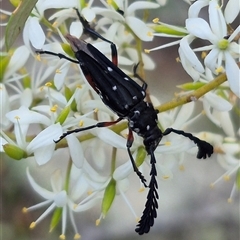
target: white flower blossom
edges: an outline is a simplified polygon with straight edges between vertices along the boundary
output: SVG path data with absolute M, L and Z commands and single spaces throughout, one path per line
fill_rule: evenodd
M 229 36 L 227 32 L 227 26 L 221 11 L 217 9 L 218 6 L 214 0 L 209 3 L 209 17 L 210 25 L 204 20 L 200 18 L 190 18 L 186 20 L 186 26 L 189 33 L 198 38 L 210 41 L 211 45 L 194 49 L 194 51 L 210 51 L 206 57 L 204 61 L 206 67 L 210 68 L 213 73 L 222 66 L 224 61 L 224 66 L 230 87 L 231 90 L 240 98 L 240 92 L 239 77 L 240 71 L 235 59 L 238 59 L 239 55 L 240 45 L 233 41 L 236 36 L 240 31 L 240 27 L 236 28 L 234 32 Z M 195 63 L 198 61 L 193 61 L 192 57 L 194 52 L 189 48 L 187 57 L 190 61 Z M 184 46 L 188 45 L 186 42 Z M 181 47 L 183 47 L 183 43 Z
M 30 183 L 32 187 L 35 191 L 37 193 L 45 199 L 44 201 L 33 206 L 23 209 L 24 212 L 32 211 L 45 206 L 49 206 L 45 212 L 35 221 L 31 223 L 30 228 L 34 228 L 38 224 L 52 212 L 58 208 L 62 209 L 61 217 L 62 221 L 62 232 L 59 239 L 65 239 L 65 235 L 67 224 L 67 213 L 69 214 L 70 220 L 75 233 L 74 239 L 80 239 L 80 235 L 78 232 L 76 223 L 74 219 L 73 212 L 81 212 L 85 211 L 94 206 L 98 202 L 101 195 L 92 194 L 88 196 L 77 205 L 75 201 L 86 196 L 89 188 L 89 185 L 82 174 L 80 174 L 80 177 L 77 183 L 81 183 L 81 188 L 75 188 L 80 186 L 78 184 L 71 190 L 64 189 L 64 180 L 62 174 L 60 170 L 56 170 L 51 177 L 51 181 L 52 191 L 47 190 L 36 183 L 34 179 L 30 174 L 27 168 L 27 176 Z
M 226 137 L 228 138 L 223 139 L 221 143 L 218 146 L 219 151 L 218 149 L 217 159 L 220 164 L 226 171 L 226 172 L 211 184 L 211 187 L 213 187 L 222 180 L 228 181 L 232 178 L 234 179 L 234 183 L 229 199 L 228 197 L 228 202 L 231 203 L 234 199 L 235 196 L 239 190 L 238 188 L 237 190 L 237 176 L 238 178 L 237 173 L 240 169 L 239 160 L 240 147 L 239 142 L 236 138 Z

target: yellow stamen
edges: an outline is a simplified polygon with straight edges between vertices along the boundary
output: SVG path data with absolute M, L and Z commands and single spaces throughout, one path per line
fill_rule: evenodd
M 216 74 L 218 74 L 224 72 L 224 70 L 222 66 L 219 67 L 215 69 L 217 70 L 215 70 Z
M 60 239 L 65 240 L 66 238 L 64 234 L 61 234 L 59 237 Z
M 35 228 L 36 224 L 36 222 L 32 222 L 29 227 L 31 229 Z
M 224 177 L 223 175 L 223 179 L 226 181 L 229 181 L 230 180 L 230 176 L 229 175 L 225 175 Z
M 7 19 L 7 15 L 3 14 L 0 14 L 0 19 L 3 20 Z
M 78 204 L 74 204 L 73 207 L 73 209 L 76 209 L 78 206 Z
M 80 239 L 81 237 L 82 236 L 78 233 L 76 233 L 74 237 L 74 240 Z
M 82 119 L 79 123 L 79 126 L 82 127 L 84 123 L 84 121 Z
M 150 50 L 148 49 L 144 49 L 145 54 L 146 53 L 150 53 Z
M 91 195 L 92 194 L 92 190 L 90 190 L 86 192 L 88 193 L 86 194 Z
M 179 164 L 179 169 L 180 171 L 184 171 L 185 169 L 185 167 L 182 163 L 180 166 Z
M 56 73 L 60 74 L 61 72 L 61 70 L 60 69 L 56 69 Z
M 23 207 L 22 210 L 23 213 L 27 213 L 28 211 L 29 210 L 25 207 Z
M 139 189 L 139 192 L 143 192 L 145 189 L 146 188 L 142 187 Z
M 52 83 L 51 82 L 47 82 L 45 85 L 45 86 L 50 87 L 52 86 Z
M 214 183 L 211 183 L 210 186 L 210 188 L 214 188 Z
M 37 61 L 41 61 L 41 55 L 39 54 L 37 54 L 35 58 L 36 58 Z
M 158 23 L 159 22 L 159 18 L 155 18 L 151 21 L 154 23 Z
M 13 117 L 17 120 L 20 120 L 20 117 L 18 116 Z
M 54 29 L 57 25 L 58 24 L 56 20 L 52 25 L 53 28 L 54 26 Z
M 56 112 L 58 107 L 58 105 L 53 105 L 55 106 L 51 107 L 50 111 L 52 112 Z
M 169 179 L 171 177 L 167 175 L 163 175 L 162 178 L 165 180 Z
M 163 144 L 166 146 L 171 146 L 171 142 L 168 141 Z
M 50 31 L 48 31 L 47 34 L 47 38 L 50 38 L 52 36 L 52 32 Z
M 95 108 L 94 111 L 94 113 L 97 113 L 99 111 L 98 108 Z
M 99 219 L 97 219 L 95 223 L 96 226 L 99 226 L 101 220 Z
M 203 59 L 207 56 L 207 52 L 203 51 L 201 54 L 201 58 Z
M 153 36 L 153 33 L 149 31 L 148 33 L 147 31 L 147 36 L 153 37 L 151 36 Z

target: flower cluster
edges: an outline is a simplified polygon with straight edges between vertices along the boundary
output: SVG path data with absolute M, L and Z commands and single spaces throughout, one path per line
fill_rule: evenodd
M 152 23 L 146 18 L 147 14 L 152 17 L 151 10 L 155 12 L 168 1 L 134 1 L 130 4 L 125 0 L 106 1 L 102 0 L 97 4 L 92 0 L 87 1 L 67 0 L 39 0 L 33 7 L 22 27 L 23 44 L 8 51 L 4 50 L 4 39 L 1 40 L 0 77 L 0 107 L 1 111 L 0 126 L 0 151 L 16 160 L 29 159 L 29 164 L 26 174 L 32 188 L 45 200 L 33 206 L 23 208 L 23 213 L 45 207 L 46 209 L 41 216 L 29 225 L 33 228 L 48 215 L 53 212 L 50 230 L 54 229 L 62 221 L 62 231 L 59 239 L 65 239 L 68 218 L 75 232 L 74 239 L 79 239 L 80 235 L 73 214 L 83 212 L 101 203 L 101 213 L 96 223 L 106 216 L 116 196 L 121 195 L 137 221 L 138 217 L 125 194 L 129 188 L 128 178 L 133 172 L 132 164 L 123 153 L 126 148 L 127 122 L 119 123 L 108 128 L 94 128 L 79 134 L 71 134 L 58 143 L 54 142 L 66 131 L 79 127 L 87 127 L 101 121 L 113 121 L 117 119 L 116 115 L 104 105 L 98 95 L 91 87 L 78 65 L 52 55 L 36 55 L 35 50 L 42 50 L 65 55 L 73 60 L 73 54 L 64 35 L 69 33 L 90 43 L 111 59 L 110 43 L 95 38 L 85 30 L 89 27 L 117 46 L 119 67 L 130 76 L 134 75 L 130 69 L 139 62 L 138 74 L 142 78 L 145 70 L 153 70 L 158 63 L 152 60 L 150 52 L 179 44 L 179 60 L 192 81 L 178 86 L 181 90 L 177 97 L 168 103 L 160 104 L 159 96 L 147 96 L 161 113 L 158 115 L 159 127 L 163 130 L 169 127 L 185 129 L 205 116 L 212 122 L 215 131 L 206 131 L 194 134 L 212 144 L 220 165 L 227 170 L 222 179 L 228 180 L 232 175 L 236 178 L 229 202 L 240 188 L 239 147 L 240 130 L 234 120 L 239 119 L 240 77 L 239 67 L 240 51 L 239 39 L 240 29 L 234 21 L 240 12 L 238 0 L 230 0 L 223 6 L 220 0 L 207 0 L 187 1 L 190 5 L 185 25 L 181 27 L 161 22 L 155 18 Z M 193 142 L 179 135 L 172 134 L 163 138 L 155 153 L 157 162 L 158 178 L 165 180 L 172 178 L 174 165 L 182 166 L 187 154 L 196 154 L 196 148 Z M 137 166 L 144 175 L 149 171 L 149 160 L 140 136 L 134 135 L 134 142 L 131 150 Z M 53 175 L 48 176 L 52 190 L 48 190 L 31 175 L 32 161 L 36 162 L 38 166 L 54 165 Z M 12 16 L 1 27 L 7 26 L 5 33 L 5 44 L 9 47 L 9 38 L 12 27 L 17 22 L 14 18 L 20 11 L 24 16 L 24 0 L 13 13 L 0 9 L 1 14 Z M 181 39 L 176 41 L 143 51 L 143 42 L 151 42 L 157 37 L 171 37 Z M 195 110 L 199 103 L 203 109 L 198 115 Z M 201 15 L 204 10 L 208 15 L 205 20 Z M 46 10 L 51 10 L 51 15 L 46 18 Z M 84 21 L 80 21 L 76 9 L 80 14 Z M 59 162 L 68 162 L 62 167 Z M 142 182 L 139 189 L 143 189 Z M 218 183 L 219 179 L 211 185 Z

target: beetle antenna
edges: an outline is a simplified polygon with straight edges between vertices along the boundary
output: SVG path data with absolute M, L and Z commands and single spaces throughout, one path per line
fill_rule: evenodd
M 156 168 L 155 163 L 156 165 L 156 161 L 153 148 L 150 148 L 149 152 L 151 157 L 150 164 L 151 164 L 151 168 L 150 175 L 151 177 L 149 185 L 149 191 L 147 196 L 147 200 L 145 206 L 142 216 L 136 227 L 135 231 L 140 235 L 145 234 L 143 233 L 148 233 L 150 229 L 154 224 L 154 220 L 157 216 L 158 202 L 157 202 L 159 197 L 157 192 L 158 186 L 156 178 L 157 174 Z

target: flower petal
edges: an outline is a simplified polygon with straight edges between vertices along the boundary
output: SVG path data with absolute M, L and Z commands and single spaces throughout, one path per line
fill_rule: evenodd
M 76 21 L 78 22 L 72 22 L 70 26 L 70 31 L 69 29 L 70 34 L 78 38 L 80 38 L 83 32 L 83 27 L 81 23 L 82 22 Z
M 126 17 L 126 22 L 128 25 L 137 36 L 143 41 L 152 41 L 153 37 L 153 30 L 147 26 L 144 22 L 139 19 L 135 17 Z
M 226 100 L 221 97 L 217 96 L 218 95 L 211 93 L 213 92 L 207 92 L 209 93 L 205 94 L 204 98 L 208 101 L 208 104 L 216 110 L 221 111 L 230 111 L 232 109 L 232 105 Z
M 199 13 L 201 9 L 209 4 L 209 2 L 207 1 L 196 1 L 189 7 L 188 16 L 189 14 L 189 18 L 194 18 L 198 17 Z
M 8 119 L 14 123 L 16 123 L 20 122 L 20 124 L 25 124 L 40 123 L 45 125 L 49 125 L 50 124 L 50 120 L 45 116 L 44 115 L 30 110 L 26 107 L 25 106 L 21 106 L 20 108 L 7 113 L 6 116 Z
M 191 19 L 186 19 L 186 27 L 190 34 L 194 35 L 194 36 L 199 38 L 208 40 L 213 43 L 217 42 L 217 37 L 215 36 L 210 28 L 209 24 L 204 20 L 200 18 L 189 18 Z
M 36 192 L 45 199 L 51 199 L 53 198 L 55 194 L 51 192 L 46 189 L 41 187 L 41 186 L 37 184 L 30 174 L 29 169 L 30 168 L 27 168 L 26 173 L 27 173 L 27 177 L 32 187 L 35 191 Z
M 229 0 L 227 3 L 224 13 L 224 14 L 226 21 L 228 24 L 233 22 L 238 15 L 240 11 L 240 7 L 239 0 Z
M 51 148 L 55 145 L 54 140 L 59 139 L 59 138 L 62 134 L 63 133 L 62 128 L 59 123 L 55 124 L 51 125 L 42 131 L 31 141 L 27 147 L 27 150 L 30 154 L 39 148 L 51 146 Z
M 44 44 L 45 40 L 45 35 L 40 24 L 38 18 L 34 17 L 31 17 L 29 20 L 29 27 L 28 29 L 29 39 L 33 47 L 37 49 L 41 49 Z
M 152 9 L 160 7 L 160 5 L 156 3 L 154 3 L 147 1 L 136 1 L 134 2 L 128 6 L 128 7 L 125 12 L 125 14 L 126 16 L 133 15 L 136 10 L 147 9 Z
M 213 0 L 209 2 L 209 20 L 212 31 L 216 36 L 220 39 L 226 36 L 227 34 L 227 26 L 223 15 L 222 10 L 218 3 L 218 1 L 214 0 Z
M 84 160 L 85 160 L 82 147 L 81 144 L 77 138 L 74 134 L 71 134 L 66 137 L 68 144 L 70 155 L 72 160 L 74 164 L 77 168 L 82 168 Z
M 239 78 L 240 74 L 240 70 L 237 64 L 233 58 L 230 54 L 231 53 L 225 52 L 225 67 L 228 80 L 231 91 L 234 93 L 240 98 L 240 82 Z
M 12 56 L 5 72 L 7 73 L 4 76 L 4 78 L 8 78 L 14 73 L 25 65 L 29 57 L 30 53 L 27 47 L 25 46 L 19 46 L 14 52 Z

